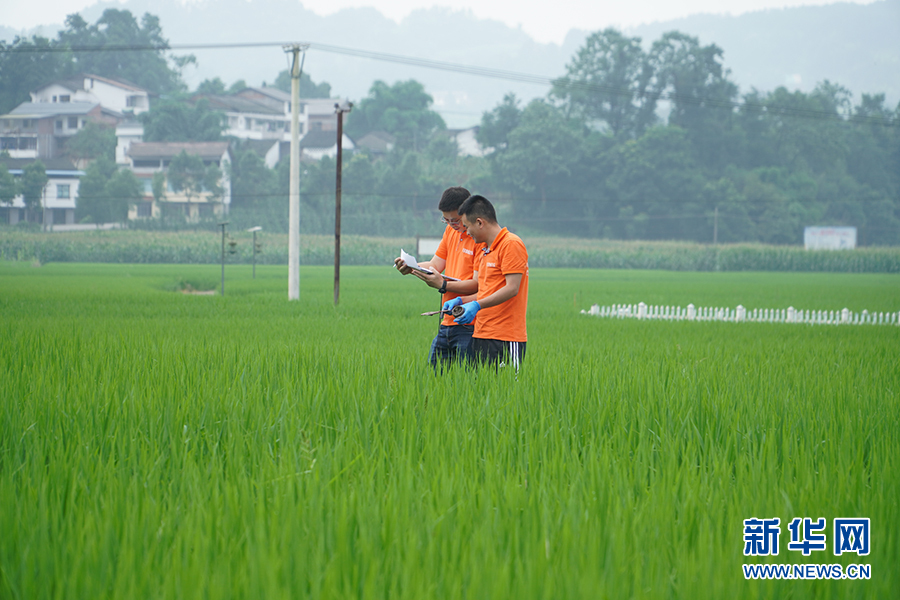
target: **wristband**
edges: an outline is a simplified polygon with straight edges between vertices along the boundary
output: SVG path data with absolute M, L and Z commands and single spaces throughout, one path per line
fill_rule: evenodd
M 440 292 L 438 293 L 442 294 L 446 293 L 448 280 L 443 280 L 442 284 L 438 291 Z

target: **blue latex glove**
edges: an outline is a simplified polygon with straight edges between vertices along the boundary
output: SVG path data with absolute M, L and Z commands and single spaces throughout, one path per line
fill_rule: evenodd
M 449 312 L 454 307 L 462 304 L 462 301 L 460 297 L 457 297 L 452 299 L 445 302 L 442 307 L 442 311 Z
M 481 309 L 481 305 L 476 301 L 470 302 L 462 305 L 465 312 L 454 320 L 454 322 L 464 325 L 471 323 L 474 319 L 477 313 Z

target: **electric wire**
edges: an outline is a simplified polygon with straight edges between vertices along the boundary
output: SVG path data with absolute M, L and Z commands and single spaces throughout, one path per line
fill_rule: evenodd
M 73 46 L 58 44 L 46 47 L 30 46 L 2 46 L 0 53 L 29 53 L 136 52 L 149 51 L 154 52 L 278 47 L 282 48 L 295 45 L 301 45 L 313 50 L 411 66 L 447 71 L 493 79 L 497 79 L 590 92 L 634 98 L 636 94 L 631 89 L 594 83 L 565 81 L 563 77 L 554 77 L 458 63 L 357 49 L 315 42 L 232 42 L 228 43 L 201 43 L 154 45 L 150 44 L 111 44 L 100 46 Z M 883 117 L 863 115 L 843 115 L 829 111 L 745 101 L 738 101 L 681 94 L 673 92 L 654 93 L 656 100 L 667 100 L 680 104 L 728 110 L 743 110 L 749 112 L 758 112 L 774 115 L 838 121 L 849 120 L 888 127 L 900 127 L 900 119 L 890 120 Z

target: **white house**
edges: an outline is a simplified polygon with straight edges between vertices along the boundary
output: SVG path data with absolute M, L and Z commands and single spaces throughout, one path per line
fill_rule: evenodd
M 231 201 L 231 189 L 229 175 L 229 165 L 231 161 L 231 152 L 228 142 L 160 142 L 138 143 L 131 143 L 126 153 L 130 168 L 143 184 L 143 201 L 129 211 L 128 219 L 157 217 L 167 214 L 171 215 L 178 214 L 191 221 L 227 214 Z M 184 192 L 174 190 L 167 181 L 164 201 L 158 201 L 154 198 L 152 184 L 154 175 L 159 172 L 166 173 L 172 159 L 183 151 L 200 157 L 206 165 L 215 164 L 222 172 L 221 184 L 224 192 L 220 198 L 214 198 L 211 193 L 205 190 L 195 197 L 188 197 Z
M 116 150 L 116 163 L 120 165 L 130 165 L 131 163 L 127 153 L 132 143 L 137 143 L 142 142 L 143 138 L 144 130 L 142 123 L 132 120 L 127 120 L 118 124 L 115 131 L 117 141 Z
M 348 102 L 347 100 L 337 99 L 305 99 L 301 101 L 301 109 L 307 124 L 307 132 L 326 131 L 336 132 L 337 128 L 337 124 L 336 105 L 345 106 Z
M 396 138 L 392 135 L 383 131 L 371 131 L 355 142 L 358 149 L 367 151 L 371 154 L 376 155 L 389 153 L 394 147 L 396 143 Z
M 285 92 L 275 87 L 264 86 L 262 87 L 249 87 L 245 88 L 236 94 L 237 96 L 257 102 L 279 111 L 289 117 L 291 114 L 291 94 Z
M 334 158 L 337 154 L 337 131 L 314 130 L 309 132 L 300 140 L 301 160 L 306 161 L 317 161 L 326 156 Z M 354 142 L 346 134 L 342 134 L 342 152 L 351 152 L 356 149 Z
M 268 168 L 273 169 L 283 156 L 289 157 L 290 153 L 290 142 L 267 140 L 250 140 L 245 142 L 246 146 L 262 158 Z
M 75 210 L 80 178 L 85 172 L 76 169 L 72 163 L 65 159 L 42 159 L 48 180 L 43 190 L 41 203 L 43 208 L 38 219 L 46 229 L 52 229 L 53 224 L 75 224 Z M 25 204 L 20 194 L 13 201 L 11 205 L 0 205 L 0 223 L 15 224 L 25 219 Z M 17 179 L 22 177 L 25 167 L 35 162 L 35 158 L 25 159 L 0 159 L 0 169 L 5 168 Z
M 469 156 L 482 157 L 490 153 L 490 149 L 483 148 L 477 141 L 477 136 L 480 126 L 473 126 L 473 127 L 462 129 L 448 129 L 447 134 L 456 141 L 458 149 L 458 156 Z
M 273 140 L 290 139 L 290 113 L 285 114 L 283 110 L 254 100 L 239 96 L 198 95 L 193 98 L 195 102 L 202 99 L 208 100 L 211 109 L 225 113 L 227 121 L 227 128 L 223 133 L 227 136 L 232 136 L 240 139 L 261 140 Z
M 300 135 L 302 136 L 311 131 L 337 131 L 335 108 L 336 104 L 345 105 L 348 101 L 344 99 L 300 98 L 298 122 Z M 264 104 L 274 109 L 283 111 L 287 119 L 284 141 L 290 141 L 291 95 L 276 88 L 266 86 L 262 87 L 249 87 L 237 93 L 238 96 Z
M 121 113 L 130 113 L 137 115 L 149 110 L 149 91 L 124 81 L 88 74 L 82 74 L 72 78 L 51 83 L 31 92 L 32 102 L 37 103 L 65 104 L 71 102 L 88 102 L 100 104 L 105 108 Z

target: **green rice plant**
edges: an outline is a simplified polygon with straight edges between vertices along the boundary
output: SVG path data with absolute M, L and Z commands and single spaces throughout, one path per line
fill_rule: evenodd
M 165 289 L 172 280 L 217 280 L 218 265 L 49 264 L 39 269 L 7 261 L 0 270 L 0 598 L 87 597 L 231 598 L 554 598 L 891 597 L 898 586 L 900 467 L 900 328 L 821 328 L 771 324 L 688 323 L 590 319 L 577 312 L 591 303 L 635 299 L 668 303 L 822 306 L 897 310 L 898 282 L 893 275 L 712 273 L 532 269 L 530 286 L 528 351 L 522 370 L 433 372 L 424 359 L 437 322 L 418 313 L 435 308 L 437 294 L 386 266 L 344 268 L 339 306 L 333 306 L 330 267 L 302 267 L 300 301 L 287 302 L 285 267 L 271 266 L 226 266 L 226 296 L 188 296 Z M 866 557 L 787 552 L 785 527 L 779 557 L 743 557 L 742 521 L 752 517 L 871 518 L 872 553 Z M 866 581 L 745 581 L 740 566 L 746 563 L 870 563 L 873 577 Z

